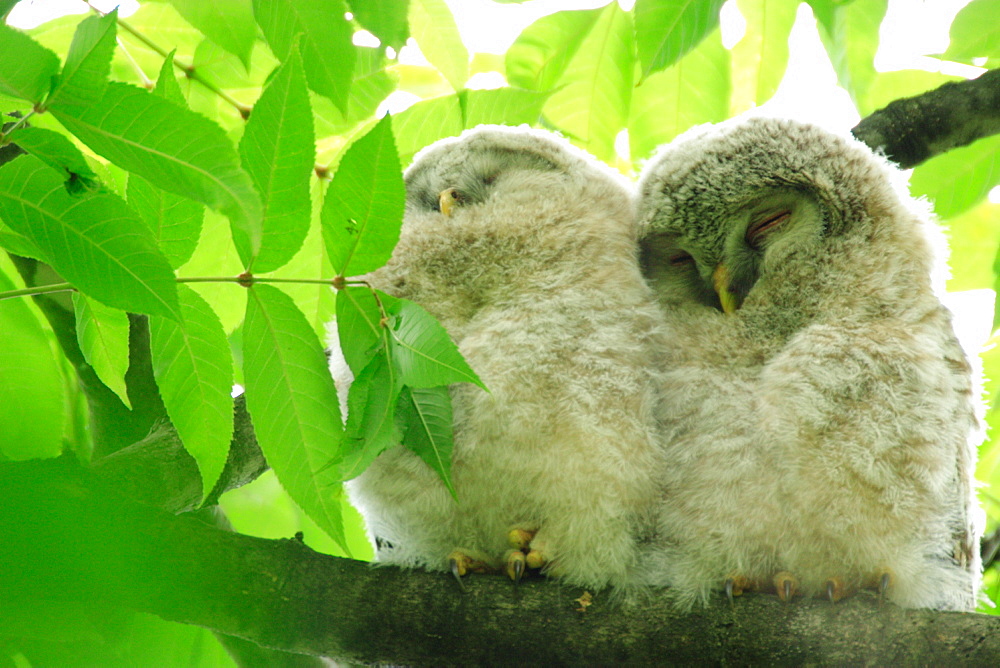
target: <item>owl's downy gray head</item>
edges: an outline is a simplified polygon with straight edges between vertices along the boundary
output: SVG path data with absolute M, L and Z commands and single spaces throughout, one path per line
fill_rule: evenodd
M 462 207 L 485 203 L 503 184 L 498 182 L 516 172 L 533 171 L 559 171 L 561 167 L 539 153 L 481 142 L 472 142 L 462 151 L 440 151 L 437 155 L 427 153 L 406 173 L 407 211 L 439 212 L 449 215 L 455 207 Z
M 642 229 L 642 260 L 645 273 L 659 293 L 669 292 L 676 300 L 692 300 L 730 312 L 737 310 L 762 278 L 802 277 L 808 272 L 818 276 L 831 256 L 830 246 L 848 237 L 864 238 L 888 232 L 876 229 L 887 220 L 915 222 L 914 216 L 900 215 L 907 207 L 887 163 L 859 142 L 795 121 L 764 118 L 741 118 L 714 126 L 695 127 L 660 150 L 646 166 L 640 180 L 639 222 Z
M 380 278 L 393 294 L 417 301 L 440 317 L 445 311 L 455 314 L 451 322 L 467 319 L 482 306 L 513 290 L 578 283 L 596 265 L 629 261 L 634 266 L 636 230 L 632 197 L 624 177 L 552 132 L 521 127 L 483 125 L 451 138 L 441 139 L 418 153 L 404 175 L 407 199 L 400 239 L 389 263 L 379 271 Z
M 405 174 L 408 213 L 442 212 L 448 215 L 463 208 L 484 203 L 501 191 L 508 196 L 514 191 L 521 189 L 521 181 L 527 179 L 530 185 L 532 176 L 545 181 L 551 178 L 609 180 L 610 170 L 602 170 L 595 160 L 556 135 L 523 127 L 483 125 L 454 138 L 440 140 L 418 153 Z

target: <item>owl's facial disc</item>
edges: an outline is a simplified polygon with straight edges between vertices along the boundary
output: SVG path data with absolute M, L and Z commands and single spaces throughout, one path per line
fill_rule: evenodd
M 727 249 L 712 275 L 712 285 L 718 295 L 723 311 L 729 315 L 739 309 L 759 278 L 760 267 L 764 250 L 772 240 L 777 239 L 793 218 L 794 208 L 785 197 L 754 212 L 747 221 L 744 231 L 740 232 L 738 225 L 726 245 Z

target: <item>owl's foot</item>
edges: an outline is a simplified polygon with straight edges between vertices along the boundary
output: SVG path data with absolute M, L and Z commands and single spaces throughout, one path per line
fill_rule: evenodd
M 724 586 L 725 592 L 731 606 L 734 602 L 734 597 L 742 595 L 744 591 L 753 589 L 752 583 L 749 579 L 742 575 L 734 573 L 729 576 L 725 581 Z
M 773 576 L 773 584 L 780 599 L 785 602 L 790 602 L 792 598 L 797 592 L 799 585 L 797 578 L 791 573 L 787 571 L 782 571 Z
M 516 583 L 520 582 L 526 569 L 539 570 L 549 562 L 542 551 L 531 547 L 531 543 L 534 539 L 536 532 L 518 528 L 509 530 L 507 537 L 508 543 L 512 549 L 506 556 L 504 569 L 508 576 Z
M 889 587 L 892 585 L 894 578 L 892 574 L 888 569 L 884 569 L 876 579 L 874 586 L 877 592 L 879 606 L 884 603 Z
M 514 549 L 508 552 L 505 558 L 504 571 L 511 580 L 516 584 L 520 582 L 526 569 L 526 556 L 523 551 Z
M 848 592 L 844 581 L 838 577 L 832 577 L 827 580 L 825 584 L 825 591 L 827 599 L 832 603 L 835 603 L 845 596 Z
M 447 557 L 451 573 L 455 578 L 463 592 L 466 590 L 462 577 L 467 573 L 471 572 L 476 573 L 488 573 L 496 570 L 486 561 L 473 556 L 461 549 L 455 549 Z

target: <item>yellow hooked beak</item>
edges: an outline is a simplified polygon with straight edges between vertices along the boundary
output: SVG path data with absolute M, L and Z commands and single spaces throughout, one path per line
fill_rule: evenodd
M 737 297 L 729 290 L 729 275 L 728 271 L 724 265 L 719 264 L 712 275 L 713 286 L 719 297 L 723 311 L 727 314 L 732 314 L 738 309 L 739 305 Z
M 443 191 L 439 194 L 439 207 L 442 214 L 448 218 L 451 214 L 452 209 L 458 201 L 458 195 L 457 190 L 453 188 L 450 188 Z

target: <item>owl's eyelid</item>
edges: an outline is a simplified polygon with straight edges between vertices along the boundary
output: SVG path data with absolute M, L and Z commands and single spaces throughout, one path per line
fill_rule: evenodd
M 782 208 L 778 210 L 770 212 L 762 216 L 755 222 L 750 225 L 746 233 L 746 240 L 752 245 L 757 242 L 762 235 L 769 232 L 785 223 L 792 216 L 792 210 L 789 208 Z
M 670 254 L 667 261 L 671 266 L 680 266 L 694 262 L 693 256 L 686 252 L 681 250 L 679 250 Z

